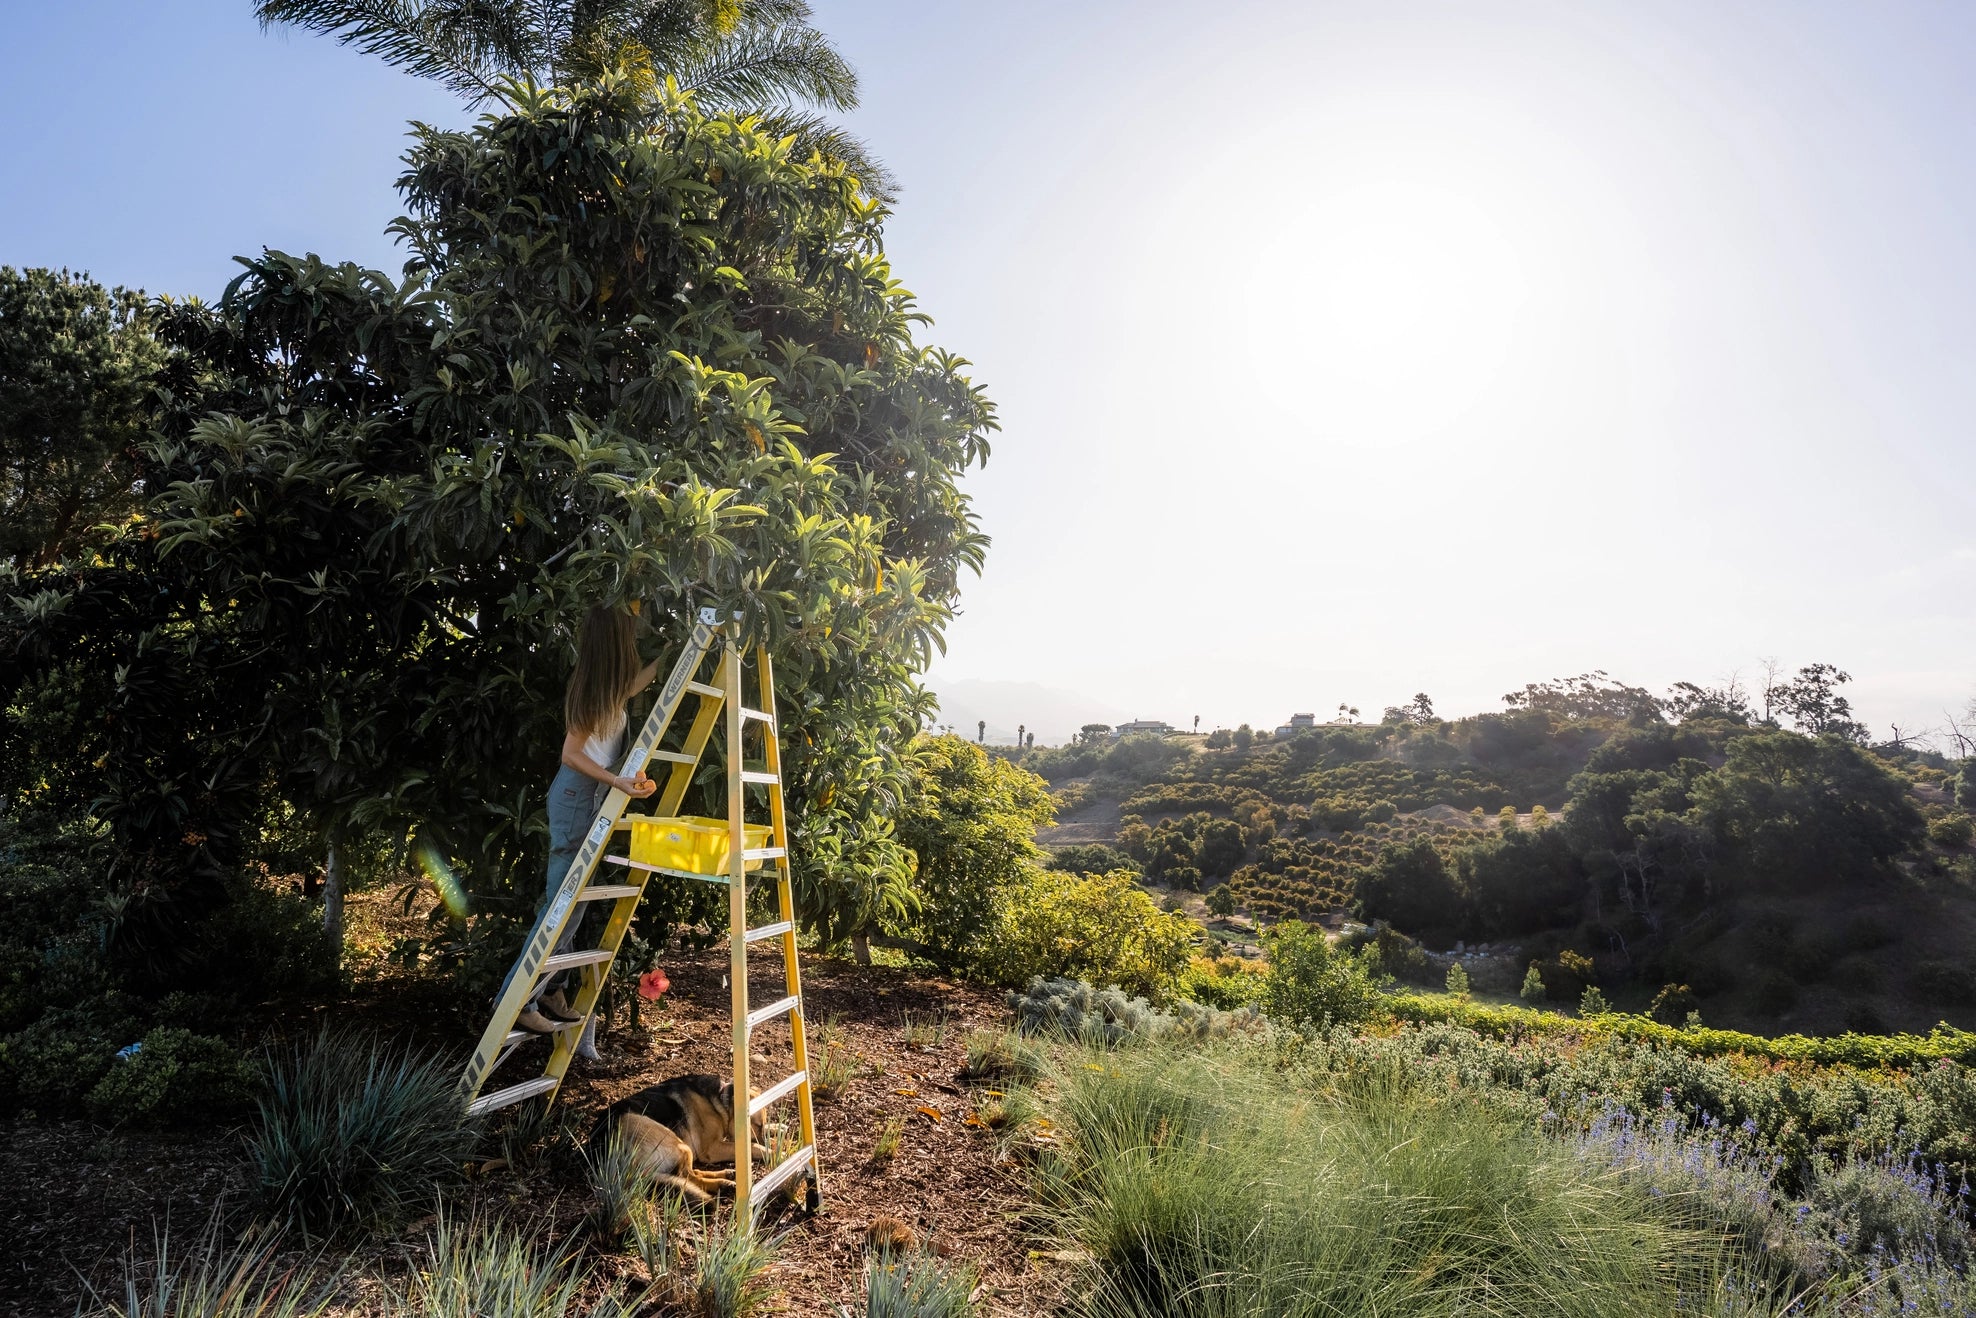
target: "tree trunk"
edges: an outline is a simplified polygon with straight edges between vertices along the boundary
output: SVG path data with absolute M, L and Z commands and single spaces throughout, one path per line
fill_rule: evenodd
M 850 940 L 855 963 L 862 966 L 869 966 L 871 962 L 870 945 L 868 932 L 864 931 L 852 933 Z
M 332 840 L 328 846 L 323 889 L 323 929 L 339 960 L 344 950 L 344 879 L 340 846 Z

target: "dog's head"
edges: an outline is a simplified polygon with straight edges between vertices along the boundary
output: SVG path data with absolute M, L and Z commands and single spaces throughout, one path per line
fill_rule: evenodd
M 720 1100 L 730 1120 L 734 1110 L 734 1093 L 732 1080 L 722 1082 L 720 1089 Z M 755 1142 L 760 1142 L 765 1131 L 766 1119 L 766 1112 L 756 1114 L 750 1119 L 751 1137 Z M 751 1099 L 759 1095 L 759 1089 L 751 1084 L 748 1091 Z

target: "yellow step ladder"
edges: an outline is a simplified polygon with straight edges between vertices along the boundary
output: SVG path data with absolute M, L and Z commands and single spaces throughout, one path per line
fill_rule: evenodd
M 757 704 L 745 704 L 739 626 L 713 609 L 700 609 L 685 647 L 617 774 L 631 777 L 655 763 L 670 770 L 657 796 L 654 817 L 676 817 L 717 726 L 724 722 L 727 772 L 728 874 L 716 876 L 641 863 L 626 855 L 604 855 L 609 839 L 629 833 L 626 810 L 632 798 L 612 787 L 565 876 L 538 919 L 509 975 L 463 1079 L 470 1115 L 481 1115 L 540 1095 L 552 1103 L 652 874 L 724 884 L 729 888 L 730 972 L 735 1110 L 737 1217 L 752 1222 L 756 1205 L 807 1171 L 806 1207 L 813 1212 L 820 1204 L 820 1181 L 800 977 L 772 666 L 765 646 L 757 649 Z M 800 1143 L 756 1182 L 749 1157 L 752 1117 L 791 1095 L 796 1099 Z M 517 1027 L 516 1019 L 547 975 L 577 970 L 580 986 L 570 1002 L 578 1020 L 545 1037 Z M 791 1030 L 793 1073 L 758 1095 L 748 1097 L 751 1041 L 754 1032 L 786 1016 Z M 751 943 L 779 939 L 784 967 L 784 996 L 757 1009 L 749 1006 L 747 953 Z M 582 906 L 594 900 L 614 903 L 598 948 L 551 953 Z M 775 865 L 778 909 L 777 921 L 751 930 L 747 924 L 747 872 L 765 861 Z M 482 1094 L 490 1075 L 525 1045 L 542 1037 L 551 1045 L 540 1074 Z M 769 845 L 749 850 L 744 833 L 750 789 L 765 789 Z M 679 751 L 658 749 L 688 694 L 698 702 Z M 763 768 L 751 771 L 745 763 L 745 733 L 750 723 L 762 724 Z M 718 641 L 713 681 L 696 680 Z M 617 868 L 598 882 L 599 861 Z

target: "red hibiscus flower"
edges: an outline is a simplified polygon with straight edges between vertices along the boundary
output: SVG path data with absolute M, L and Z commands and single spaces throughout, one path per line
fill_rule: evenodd
M 655 1001 L 668 991 L 670 986 L 669 980 L 664 971 L 656 968 L 640 976 L 638 986 L 639 995 L 649 1001 Z

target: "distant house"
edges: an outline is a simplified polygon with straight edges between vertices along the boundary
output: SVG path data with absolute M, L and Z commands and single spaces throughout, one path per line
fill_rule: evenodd
M 1137 734 L 1149 734 L 1163 736 L 1172 734 L 1177 730 L 1166 722 L 1157 720 L 1134 720 L 1115 726 L 1113 730 L 1114 739 Z
M 1311 713 L 1294 713 L 1286 724 L 1276 727 L 1274 736 L 1284 737 L 1300 731 L 1311 730 L 1316 727 L 1315 715 Z

